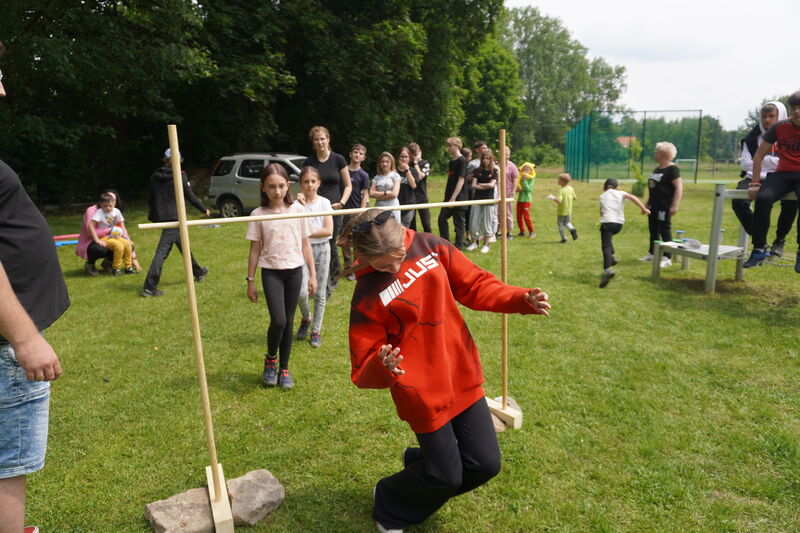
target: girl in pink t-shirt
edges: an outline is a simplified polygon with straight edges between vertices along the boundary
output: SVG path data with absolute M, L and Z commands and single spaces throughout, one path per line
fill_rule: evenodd
M 317 288 L 315 267 L 308 237 L 312 232 L 308 218 L 255 221 L 249 223 L 246 236 L 250 243 L 247 273 L 247 297 L 256 304 L 258 298 L 258 292 L 255 282 L 256 267 L 261 267 L 261 278 L 270 318 L 262 382 L 268 387 L 278 385 L 284 389 L 292 388 L 294 383 L 288 369 L 288 365 L 293 337 L 293 321 L 303 276 L 302 265 L 306 264 L 310 273 L 308 285 L 309 295 L 313 295 Z M 271 164 L 262 170 L 261 185 L 261 206 L 252 211 L 251 216 L 303 213 L 306 208 L 293 202 L 289 190 L 289 179 L 285 168 L 278 164 Z

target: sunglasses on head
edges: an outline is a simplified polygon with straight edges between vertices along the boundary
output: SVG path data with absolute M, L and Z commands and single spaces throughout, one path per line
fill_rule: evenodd
M 389 218 L 393 216 L 391 210 L 386 210 L 378 214 L 373 220 L 365 221 L 355 225 L 352 230 L 353 232 L 364 233 L 369 232 L 373 225 L 380 226 L 384 224 Z

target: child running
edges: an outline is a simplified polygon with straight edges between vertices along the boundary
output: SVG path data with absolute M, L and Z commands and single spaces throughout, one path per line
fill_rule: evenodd
M 538 288 L 530 289 L 505 285 L 492 274 L 476 266 L 451 244 L 440 237 L 403 228 L 389 213 L 371 209 L 353 219 L 340 237 L 353 245 L 357 258 L 356 271 L 357 279 L 351 307 L 349 338 L 352 370 L 351 379 L 359 388 L 389 388 L 399 416 L 408 423 L 416 435 L 419 446 L 404 450 L 402 470 L 379 481 L 374 490 L 373 517 L 380 531 L 393 531 L 422 522 L 453 497 L 471 491 L 496 475 L 500 469 L 500 450 L 482 386 L 484 379 L 477 348 L 458 309 L 457 302 L 472 309 L 508 313 L 547 315 L 550 308 L 547 295 Z
M 616 274 L 610 267 L 618 263 L 615 253 L 612 240 L 613 236 L 621 231 L 624 223 L 624 203 L 626 199 L 633 201 L 640 209 L 643 214 L 650 215 L 650 210 L 646 208 L 639 198 L 634 195 L 618 190 L 619 183 L 615 178 L 608 178 L 604 184 L 604 191 L 599 198 L 601 221 L 600 231 L 601 237 L 601 245 L 603 256 L 603 271 L 600 282 L 599 287 L 603 289 Z
M 319 290 L 313 295 L 314 303 L 313 324 L 310 315 L 308 285 L 309 273 L 308 269 L 304 264 L 303 269 L 303 282 L 300 289 L 299 304 L 302 318 L 297 334 L 298 339 L 305 339 L 311 329 L 309 341 L 310 346 L 316 348 L 321 347 L 321 329 L 326 303 L 326 291 Z M 316 271 L 316 281 L 318 288 L 327 283 L 330 260 L 330 248 L 329 241 L 333 231 L 333 217 L 329 215 L 304 219 L 309 221 L 312 233 L 308 236 Z M 329 200 L 317 194 L 320 181 L 318 172 L 314 167 L 308 166 L 301 171 L 299 182 L 302 192 L 298 199 L 300 203 L 304 204 L 307 211 L 316 212 L 324 212 L 333 210 Z
M 115 207 L 115 197 L 109 193 L 102 193 L 98 204 L 98 208 L 91 219 L 89 232 L 95 243 L 113 251 L 112 273 L 115 277 L 122 275 L 124 262 L 124 273 L 133 274 L 137 272 L 133 265 L 132 251 L 133 243 L 127 236 L 127 231 L 124 224 L 124 218 L 120 210 Z
M 558 204 L 557 215 L 557 223 L 562 245 L 567 242 L 564 228 L 568 229 L 574 241 L 578 238 L 577 230 L 573 225 L 571 221 L 573 202 L 577 197 L 573 189 L 569 184 L 571 180 L 571 176 L 566 173 L 561 173 L 558 178 L 558 183 L 560 188 L 557 196 L 549 195 L 546 197 Z
M 533 192 L 536 176 L 534 163 L 526 162 L 520 167 L 520 171 L 516 189 L 518 193 L 516 207 L 516 213 L 517 223 L 520 230 L 518 236 L 522 237 L 525 236 L 525 230 L 527 226 L 529 239 L 536 236 L 535 229 L 530 217 L 530 210 L 533 197 Z
M 489 205 L 473 205 L 470 214 L 470 233 L 473 241 L 466 249 L 471 251 L 477 248 L 479 240 L 483 238 L 483 245 L 480 251 L 485 254 L 489 252 L 489 244 L 495 240 L 496 228 L 494 224 L 497 205 L 491 204 Z M 471 186 L 475 193 L 474 200 L 489 200 L 494 198 L 494 192 L 498 177 L 493 152 L 487 147 L 481 154 L 478 168 L 474 171 Z
M 303 279 L 302 268 L 304 261 L 309 271 L 308 292 L 312 296 L 317 290 L 316 271 L 310 243 L 308 238 L 312 231 L 308 218 L 290 219 L 249 222 L 246 237 L 250 242 L 247 272 L 247 297 L 255 304 L 259 298 L 255 282 L 256 267 L 261 267 L 261 278 L 270 317 L 262 383 L 269 388 L 278 385 L 284 389 L 291 389 L 294 385 L 288 366 L 292 342 L 293 319 Z M 298 203 L 292 203 L 287 172 L 282 165 L 274 163 L 263 168 L 261 180 L 261 206 L 252 211 L 251 216 L 286 214 L 305 212 L 305 207 Z M 278 352 L 280 356 L 280 376 L 278 376 Z M 324 284 L 319 290 L 325 291 Z

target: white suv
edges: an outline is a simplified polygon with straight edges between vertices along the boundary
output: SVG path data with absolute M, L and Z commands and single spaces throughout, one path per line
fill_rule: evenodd
M 306 156 L 288 153 L 242 153 L 223 157 L 215 165 L 211 175 L 208 196 L 223 217 L 234 217 L 247 215 L 254 209 L 260 205 L 260 178 L 262 169 L 273 162 L 283 165 L 290 177 L 290 190 L 294 198 L 299 190 L 298 182 L 301 168 Z

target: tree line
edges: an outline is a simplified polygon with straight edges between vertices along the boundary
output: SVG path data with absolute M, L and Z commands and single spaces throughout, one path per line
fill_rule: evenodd
M 458 133 L 469 143 L 479 138 L 495 144 L 498 129 L 505 127 L 518 157 L 555 165 L 563 161 L 564 134 L 590 110 L 613 111 L 624 89 L 625 67 L 611 65 L 601 58 L 591 58 L 558 19 L 546 17 L 535 8 L 505 9 L 502 0 L 443 0 L 435 3 L 416 0 L 274 0 L 267 2 L 229 0 L 4 0 L 0 36 L 8 50 L 0 60 L 8 95 L 0 104 L 0 157 L 15 168 L 42 204 L 91 200 L 102 187 L 113 186 L 136 198 L 145 196 L 150 173 L 159 163 L 166 144 L 165 123 L 177 123 L 187 167 L 210 168 L 221 155 L 247 151 L 310 152 L 307 131 L 315 123 L 329 127 L 335 151 L 346 153 L 355 141 L 367 145 L 371 158 L 416 140 L 434 162 L 443 157 L 443 139 Z

